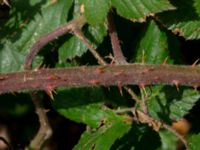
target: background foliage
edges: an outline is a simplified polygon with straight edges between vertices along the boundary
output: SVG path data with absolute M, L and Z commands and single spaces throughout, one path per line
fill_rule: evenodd
M 184 49 L 187 44 L 199 46 L 200 32 L 200 4 L 199 0 L 195 0 L 191 1 L 183 0 L 170 1 L 166 0 L 125 0 L 121 1 L 113 0 L 17 0 L 12 0 L 10 9 L 5 6 L 1 6 L 0 33 L 0 73 L 21 71 L 24 60 L 30 48 L 37 39 L 46 33 L 50 32 L 67 22 L 81 15 L 85 16 L 88 24 L 83 27 L 84 33 L 100 54 L 104 57 L 112 53 L 112 50 L 108 33 L 106 17 L 112 7 L 112 11 L 124 54 L 128 61 L 132 63 L 138 63 L 142 62 L 150 64 L 161 64 L 165 61 L 169 64 L 189 64 L 199 58 L 198 49 L 195 53 L 195 47 Z M 48 113 L 51 120 L 51 114 L 82 124 L 80 128 L 86 126 L 79 140 L 75 146 L 71 145 L 74 149 L 96 149 L 100 150 L 115 149 L 156 149 L 171 150 L 176 149 L 177 138 L 169 131 L 162 129 L 157 132 L 146 125 L 130 121 L 130 114 L 125 113 L 119 114 L 118 111 L 133 107 L 135 103 L 128 94 L 124 91 L 122 96 L 116 87 L 93 87 L 91 88 L 67 88 L 57 89 L 52 102 L 44 92 L 40 93 L 44 100 L 47 108 L 52 110 Z M 178 91 L 176 87 L 158 85 L 160 86 L 147 86 L 145 94 L 138 86 L 131 86 L 142 100 L 148 93 L 148 99 L 147 104 L 150 115 L 154 118 L 169 124 L 184 117 L 188 118 L 193 125 L 191 131 L 187 137 L 189 144 L 191 150 L 198 150 L 200 137 L 199 132 L 199 119 L 195 118 L 195 114 L 191 110 L 200 97 L 199 91 L 186 87 L 179 87 Z M 88 65 L 95 65 L 98 63 L 89 52 L 87 48 L 81 40 L 74 36 L 69 34 L 58 38 L 54 41 L 45 46 L 34 61 L 34 68 L 42 64 L 54 68 Z M 18 120 L 26 120 L 24 124 L 28 127 L 23 130 L 18 128 L 20 134 L 25 136 L 12 140 L 16 141 L 15 146 L 19 143 L 24 147 L 33 136 L 38 126 L 30 98 L 26 92 L 20 92 L 15 95 L 9 94 L 0 95 L 0 111 L 2 120 L 6 120 L 10 118 Z M 33 118 L 35 125 L 29 126 L 29 117 Z M 60 145 L 57 147 L 62 148 L 67 146 Z M 57 127 L 61 123 L 58 120 Z M 68 128 L 68 124 L 63 128 Z

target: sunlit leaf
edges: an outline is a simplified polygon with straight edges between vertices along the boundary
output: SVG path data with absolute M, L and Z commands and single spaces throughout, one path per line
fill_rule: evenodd
M 160 1 L 154 0 L 147 0 L 143 1 L 139 0 L 120 0 L 122 1 L 116 0 L 110 0 L 112 1 L 112 5 L 116 8 L 118 14 L 124 17 L 133 21 L 135 21 L 144 22 L 147 16 L 152 16 L 156 13 L 161 12 L 167 10 L 175 9 L 175 7 L 170 4 L 167 0 L 158 0 Z
M 110 0 L 81 0 L 81 1 L 83 4 L 84 11 L 84 15 L 85 15 L 88 22 L 93 25 L 97 25 L 101 23 L 103 23 L 103 22 L 105 19 L 109 10 L 110 6 Z
M 153 21 L 150 21 L 146 30 L 143 34 L 141 38 L 141 40 L 138 44 L 137 49 L 136 60 L 137 62 L 141 62 L 153 64 L 160 64 L 164 62 L 164 60 L 168 58 L 170 53 L 170 51 L 168 48 L 168 38 L 166 33 L 160 29 L 156 23 L 152 20 Z
M 0 72 L 12 72 L 16 71 L 21 70 L 24 58 L 24 55 L 18 51 L 17 51 L 16 47 L 13 46 L 9 41 L 5 41 L 5 43 L 3 43 L 3 47 L 0 50 Z
M 80 39 L 74 36 L 72 37 L 63 44 L 59 49 L 59 57 L 60 63 L 65 62 L 67 58 L 68 59 L 71 59 L 77 56 L 79 57 L 83 55 L 83 52 L 84 54 L 87 50 L 86 44 L 85 46 Z

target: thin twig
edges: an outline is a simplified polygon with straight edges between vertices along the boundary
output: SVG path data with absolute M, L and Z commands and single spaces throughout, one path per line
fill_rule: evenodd
M 94 45 L 90 44 L 89 40 L 86 38 L 80 29 L 76 29 L 75 31 L 74 29 L 74 33 L 77 37 L 81 39 L 83 43 L 87 46 L 89 50 L 98 61 L 99 64 L 102 65 L 106 65 L 106 63 L 96 50 L 93 46 Z
M 148 114 L 148 109 L 147 105 L 148 95 L 147 94 L 144 86 L 142 86 L 141 88 L 140 86 L 141 96 L 142 94 L 141 98 L 142 96 L 141 101 L 141 107 L 143 112 L 147 114 Z
M 35 107 L 36 111 L 37 114 L 39 119 L 40 127 L 38 132 L 34 138 L 31 142 L 28 148 L 26 148 L 27 150 L 31 149 L 35 150 L 39 150 L 42 149 L 42 148 L 47 140 L 51 137 L 52 133 L 52 130 L 49 124 L 48 119 L 46 115 L 45 109 L 44 109 L 42 101 L 38 95 L 37 93 L 31 92 L 30 93 L 31 97 Z
M 11 143 L 8 142 L 4 137 L 0 137 L 0 141 L 4 142 L 5 145 L 7 145 L 7 149 L 10 150 L 14 150 L 13 145 L 12 147 Z
M 132 99 L 136 101 L 137 104 L 140 104 L 141 102 L 141 101 L 135 93 L 130 87 L 126 86 L 124 86 L 124 89 L 131 95 Z
M 127 64 L 127 62 L 122 52 L 120 44 L 116 30 L 115 25 L 113 20 L 112 11 L 110 11 L 107 18 L 109 19 L 107 19 L 108 21 L 108 25 L 109 33 L 111 41 L 113 52 L 115 60 L 117 64 Z
M 134 108 L 130 109 L 130 110 L 134 115 L 136 111 L 137 117 L 137 119 L 142 123 L 148 124 L 150 126 L 156 131 L 159 131 L 160 129 L 160 127 L 162 127 L 166 129 L 175 135 L 184 145 L 186 149 L 187 150 L 189 150 L 189 147 L 187 142 L 182 135 L 181 135 L 171 127 L 165 123 L 162 122 L 153 118 L 149 115 L 139 110 L 137 110 Z
M 1 0 L 0 3 L 0 5 L 8 5 L 6 6 L 11 7 L 10 2 L 7 0 Z
M 164 123 L 162 123 L 163 128 L 167 129 L 169 131 L 175 135 L 177 138 L 178 136 L 178 138 L 184 145 L 186 150 L 190 150 L 189 149 L 188 143 L 185 138 L 170 126 Z

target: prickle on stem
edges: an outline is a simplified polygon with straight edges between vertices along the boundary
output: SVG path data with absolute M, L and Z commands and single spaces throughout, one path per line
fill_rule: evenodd
M 95 74 L 98 74 L 96 75 L 103 73 L 104 71 L 102 67 L 101 68 L 99 67 L 95 69 Z
M 197 59 L 192 65 L 192 67 L 196 67 L 198 63 L 200 60 L 200 59 Z
M 89 81 L 89 83 L 95 86 L 96 86 L 101 82 L 97 81 L 99 80 L 93 79 Z
M 168 57 L 166 57 L 163 62 L 162 65 L 166 65 L 168 60 Z
M 119 71 L 114 73 L 114 76 L 119 76 L 123 74 L 125 72 L 122 70 Z
M 49 97 L 53 100 L 54 100 L 53 93 L 55 93 L 54 87 L 51 85 L 47 85 L 44 90 Z
M 117 86 L 119 90 L 121 96 L 123 96 L 122 86 L 121 82 L 118 82 Z
M 11 7 L 9 1 L 7 0 L 0 0 L 0 4 L 3 5 L 5 4 L 6 5 L 9 7 Z
M 177 80 L 173 80 L 172 82 L 176 87 L 176 88 L 179 93 L 179 81 Z

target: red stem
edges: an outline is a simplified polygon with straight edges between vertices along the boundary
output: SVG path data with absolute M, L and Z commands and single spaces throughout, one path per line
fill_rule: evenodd
M 1 74 L 0 77 L 0 94 L 8 92 L 15 92 L 21 90 L 43 90 L 50 91 L 58 87 L 73 87 L 96 86 L 101 85 L 105 86 L 118 85 L 124 85 L 133 84 L 142 86 L 147 85 L 161 84 L 174 85 L 178 86 L 179 85 L 191 86 L 195 88 L 200 87 L 200 67 L 169 65 L 152 65 L 130 64 L 132 65 L 101 66 L 83 67 L 79 67 L 64 69 L 46 69 L 35 71 L 27 71 L 15 73 Z
M 117 33 L 113 18 L 112 13 L 112 11 L 110 11 L 108 15 L 108 25 L 109 33 L 111 41 L 113 52 L 115 60 L 117 64 L 127 64 L 127 63 L 121 49 L 120 44 Z
M 74 32 L 74 30 L 75 30 L 82 27 L 85 23 L 85 18 L 81 16 L 81 17 L 78 18 L 71 21 L 60 27 L 59 27 L 53 31 L 44 35 L 37 40 L 30 49 L 29 53 L 28 54 L 25 59 L 24 68 L 25 70 L 29 70 L 31 69 L 33 60 L 40 50 L 43 47 L 48 43 L 54 40 L 64 34 L 68 32 Z

